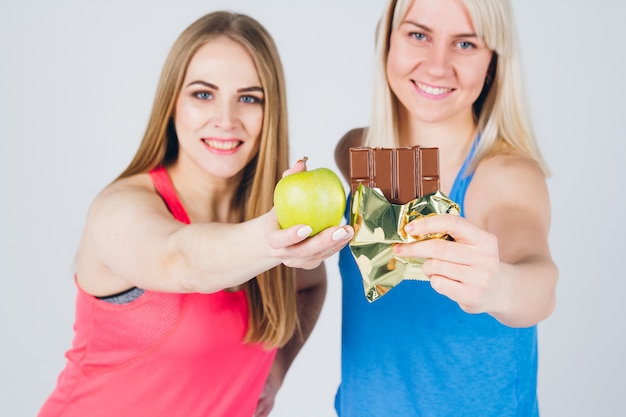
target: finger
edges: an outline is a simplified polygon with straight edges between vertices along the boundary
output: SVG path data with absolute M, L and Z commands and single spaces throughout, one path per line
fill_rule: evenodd
M 459 282 L 440 275 L 430 275 L 430 281 L 431 287 L 438 293 L 446 296 L 454 301 L 458 301 L 457 295 L 462 292 L 463 285 Z
M 267 215 L 265 226 L 265 233 L 267 241 L 271 248 L 277 249 L 297 244 L 309 237 L 312 232 L 311 226 L 303 224 L 297 225 L 284 229 L 281 228 L 276 216 L 274 207 L 273 207 Z
M 296 162 L 293 167 L 290 168 L 283 172 L 283 177 L 298 172 L 306 171 L 307 169 L 306 162 L 309 158 L 305 156 L 304 157 Z
M 438 292 L 448 297 L 459 304 L 462 309 L 469 313 L 477 313 L 488 311 L 488 306 L 493 305 L 493 302 L 497 300 L 501 282 L 493 279 L 495 274 L 488 269 L 442 262 L 437 260 L 427 260 L 423 265 L 423 270 L 426 275 L 430 277 L 432 287 Z
M 346 241 L 350 241 L 354 235 L 354 228 L 353 230 L 352 226 L 349 226 L 345 226 L 339 227 L 335 230 L 332 232 L 331 237 L 332 240 L 337 242 Z
M 311 226 L 303 224 L 290 227 L 286 229 L 278 229 L 269 234 L 268 238 L 268 242 L 272 248 L 277 249 L 292 246 L 302 242 L 310 236 L 312 232 Z
M 315 268 L 326 259 L 340 251 L 351 239 L 354 233 L 352 227 L 347 226 L 329 228 L 312 237 L 292 246 L 283 248 L 276 251 L 277 255 L 285 265 L 305 269 L 311 269 Z
M 335 254 L 349 242 L 351 233 L 344 237 L 343 240 L 335 241 L 332 240 L 332 233 L 327 233 L 318 235 L 304 240 L 294 245 L 278 248 L 273 250 L 273 256 L 280 260 L 284 265 L 295 268 L 308 269 L 313 269 L 317 267 L 327 258 Z
M 295 248 L 300 255 L 324 258 L 338 251 L 350 241 L 354 234 L 354 229 L 348 225 L 336 226 L 325 229 L 313 236 L 298 243 Z
M 343 242 L 344 243 L 351 240 L 354 235 L 354 230 L 352 226 L 348 225 L 341 226 L 333 226 L 325 229 L 319 232 L 314 238 L 319 236 L 323 240 L 327 241 L 329 240 L 333 242 L 342 243 L 338 246 L 343 246 Z
M 393 247 L 394 254 L 401 257 L 410 258 L 436 259 L 446 262 L 464 265 L 469 265 L 475 262 L 478 257 L 482 257 L 477 247 L 466 243 L 462 243 L 443 239 L 430 239 L 404 244 L 395 244 Z
M 429 277 L 436 276 L 444 277 L 451 280 L 465 284 L 473 281 L 473 273 L 475 273 L 470 265 L 466 265 L 457 263 L 444 261 L 437 259 L 427 259 L 422 266 L 422 270 L 425 275 Z
M 455 240 L 461 242 L 474 242 L 489 234 L 487 232 L 476 226 L 464 218 L 460 216 L 448 214 L 441 214 L 439 215 L 422 217 L 414 220 L 405 226 L 405 231 L 410 235 L 416 238 L 424 235 L 433 233 L 438 234 L 446 234 L 450 236 Z
M 485 312 L 486 310 L 479 297 L 477 298 L 476 294 L 468 289 L 466 284 L 438 275 L 433 275 L 430 279 L 431 287 L 437 292 L 447 297 L 456 302 L 463 311 L 470 314 L 476 314 Z

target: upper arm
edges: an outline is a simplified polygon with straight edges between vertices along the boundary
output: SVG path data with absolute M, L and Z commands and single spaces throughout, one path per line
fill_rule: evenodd
M 172 283 L 162 282 L 172 258 L 168 248 L 168 237 L 185 225 L 173 218 L 161 199 L 147 183 L 142 183 L 135 178 L 111 185 L 101 192 L 91 205 L 78 252 L 77 267 L 80 282 L 86 291 L 94 293 L 109 293 L 124 289 L 124 287 L 139 286 L 146 289 L 155 289 L 170 288 Z
M 339 169 L 346 181 L 350 181 L 350 169 L 349 148 L 361 146 L 364 142 L 364 128 L 356 128 L 347 132 L 339 141 L 335 149 L 335 161 Z
M 516 263 L 527 259 L 550 260 L 548 241 L 551 211 L 548 191 L 544 174 L 534 162 L 526 158 L 511 155 L 493 157 L 482 162 L 478 167 L 468 190 L 465 203 L 465 212 L 468 219 L 496 236 L 498 240 L 500 259 L 508 263 Z

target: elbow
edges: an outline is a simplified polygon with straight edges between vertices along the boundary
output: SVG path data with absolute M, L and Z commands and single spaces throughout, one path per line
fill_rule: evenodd
M 548 296 L 545 310 L 544 314 L 540 321 L 542 321 L 550 317 L 556 308 L 557 292 L 557 285 L 559 276 L 559 272 L 558 268 L 555 263 L 552 262 L 549 269 L 549 273 L 546 278 L 549 282 Z
M 194 266 L 188 256 L 181 252 L 177 252 L 168 256 L 163 259 L 160 266 L 163 283 L 162 287 L 167 291 L 179 293 L 211 293 L 219 291 L 222 288 L 215 288 L 215 285 L 210 285 L 216 281 L 214 280 L 199 271 Z
M 186 256 L 179 252 L 175 252 L 164 257 L 161 260 L 159 269 L 160 269 L 162 275 L 163 287 L 167 291 L 186 293 L 198 292 L 198 283 L 191 271 L 190 265 Z
M 534 326 L 550 317 L 553 313 L 556 307 L 556 292 L 558 277 L 558 269 L 554 263 L 550 262 L 549 266 L 542 272 L 541 283 L 522 303 L 512 303 L 516 306 L 506 314 L 492 314 L 496 319 L 506 326 L 514 328 L 525 328 Z
M 549 267 L 544 278 L 545 284 L 543 291 L 536 296 L 537 302 L 534 308 L 534 314 L 531 314 L 528 321 L 523 321 L 511 327 L 530 327 L 538 324 L 547 319 L 552 315 L 556 308 L 558 273 L 558 269 L 554 263 L 550 263 Z

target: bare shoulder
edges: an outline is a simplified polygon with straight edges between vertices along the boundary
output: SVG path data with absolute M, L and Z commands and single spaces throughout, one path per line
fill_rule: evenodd
M 106 187 L 96 196 L 90 208 L 90 212 L 96 214 L 100 213 L 104 214 L 111 211 L 116 211 L 121 208 L 126 207 L 140 207 L 146 204 L 150 205 L 159 201 L 151 180 L 148 174 L 138 174 L 130 177 L 117 180 Z
M 512 153 L 493 156 L 488 158 L 481 162 L 476 170 L 475 177 L 479 182 L 487 182 L 490 187 L 494 187 L 499 191 L 505 191 L 515 192 L 521 187 L 526 187 L 522 191 L 530 191 L 528 188 L 538 191 L 546 187 L 546 178 L 539 165 L 533 160 L 521 154 Z
M 78 283 L 84 291 L 94 295 L 107 295 L 123 291 L 133 286 L 116 272 L 113 265 L 120 265 L 120 258 L 125 256 L 125 250 L 120 243 L 121 238 L 126 244 L 133 245 L 128 238 L 119 236 L 128 235 L 149 236 L 149 231 L 155 229 L 161 220 L 168 218 L 167 209 L 154 189 L 149 174 L 138 174 L 111 183 L 98 194 L 90 206 L 78 249 L 76 260 L 76 267 Z
M 480 162 L 476 170 L 471 184 L 468 190 L 465 203 L 466 213 L 476 215 L 484 220 L 495 211 L 518 209 L 528 210 L 536 213 L 543 217 L 549 218 L 550 208 L 548 188 L 545 175 L 538 164 L 531 159 L 523 155 L 515 153 L 510 153 L 489 157 Z
M 157 218 L 167 219 L 171 218 L 163 201 L 155 191 L 153 184 L 148 174 L 139 174 L 126 178 L 117 180 L 106 187 L 96 196 L 89 209 L 83 235 L 100 241 L 103 236 L 107 236 L 111 230 L 128 229 L 145 222 L 153 221 Z
M 355 128 L 344 134 L 337 144 L 335 150 L 335 161 L 345 179 L 350 180 L 349 163 L 349 149 L 353 147 L 363 146 L 366 129 L 362 127 L 358 128 Z

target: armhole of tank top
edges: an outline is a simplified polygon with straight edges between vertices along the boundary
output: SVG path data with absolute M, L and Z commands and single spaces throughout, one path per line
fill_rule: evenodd
M 472 172 L 468 172 L 468 168 L 473 158 L 480 139 L 480 134 L 475 139 L 470 150 L 454 180 L 453 185 L 450 191 L 450 198 L 458 204 L 459 204 L 461 212 L 460 214 L 464 217 L 464 201 L 467 189 L 472 180 L 474 173 Z
M 190 220 L 179 198 L 168 174 L 165 168 L 161 165 L 160 165 L 149 172 L 156 190 L 163 200 L 175 219 L 186 224 L 190 224 Z
M 164 167 L 160 165 L 149 173 L 151 178 L 157 192 L 161 197 L 171 213 L 178 220 L 188 224 L 189 220 L 185 210 L 177 196 L 168 174 Z M 119 293 L 101 297 L 94 297 L 99 300 L 111 304 L 129 304 L 139 298 L 147 291 L 141 288 L 133 287 Z
M 114 304 L 127 304 L 133 302 L 144 294 L 146 290 L 136 287 L 133 287 L 129 289 L 116 294 L 100 297 L 94 297 L 107 303 Z

